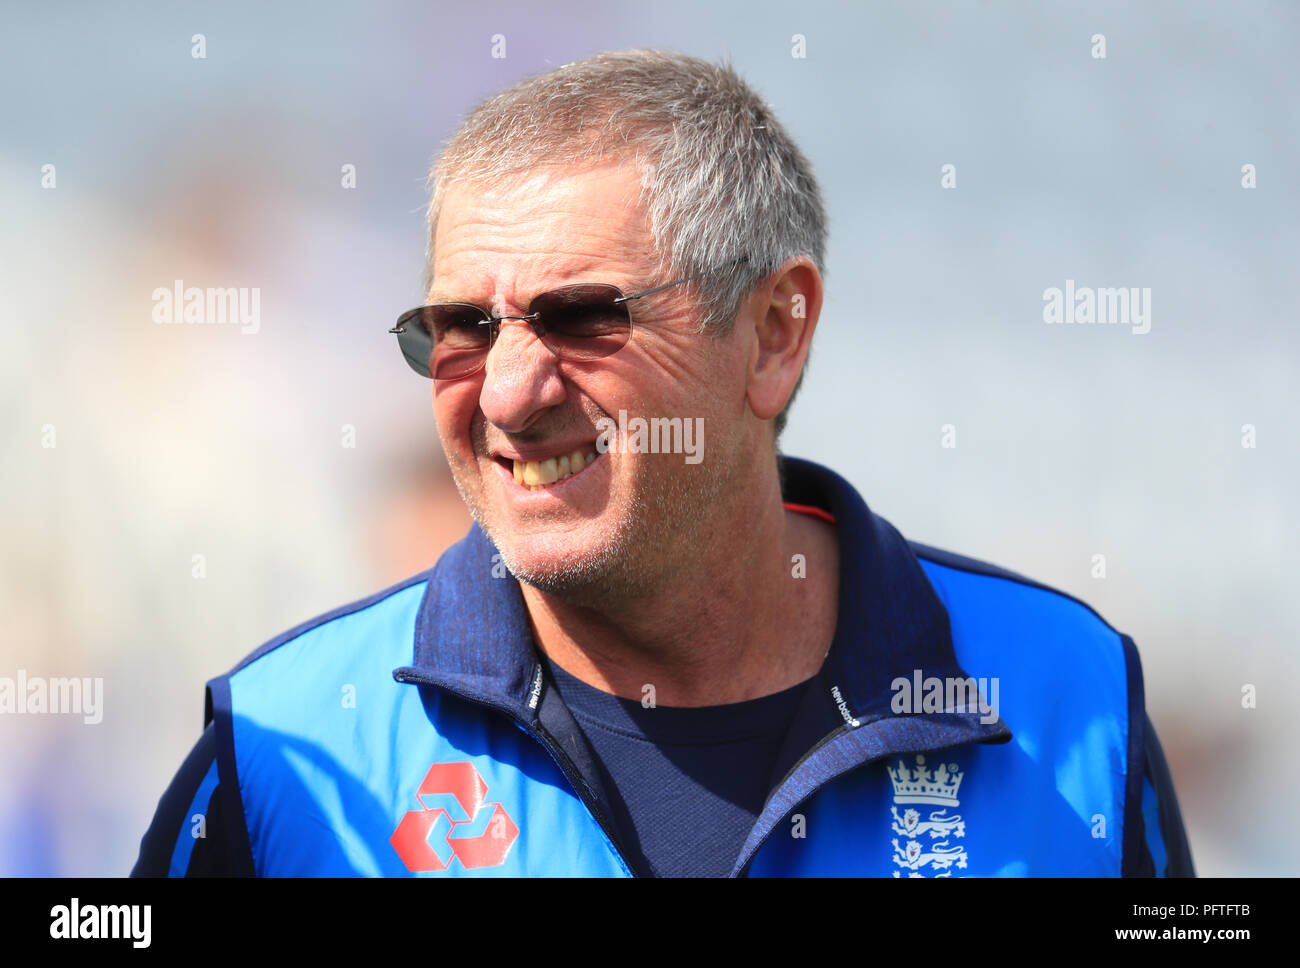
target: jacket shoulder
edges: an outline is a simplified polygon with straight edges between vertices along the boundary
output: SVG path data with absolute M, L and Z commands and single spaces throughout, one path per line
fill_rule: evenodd
M 289 802 L 301 801 L 305 793 L 298 776 L 309 769 L 345 782 L 351 775 L 347 764 L 337 758 L 338 749 L 375 749 L 376 738 L 366 731 L 377 717 L 357 715 L 385 703 L 376 699 L 397 688 L 391 670 L 411 660 L 418 618 L 431 571 L 423 572 L 374 594 L 319 615 L 276 636 L 206 685 L 205 727 L 210 730 L 222 816 L 227 824 L 231 873 L 252 876 L 265 871 L 268 833 Z
M 232 676 L 279 649 L 305 636 L 324 633 L 333 625 L 352 619 L 352 624 L 380 620 L 384 607 L 393 604 L 393 599 L 415 586 L 422 586 L 432 577 L 435 568 L 431 568 L 371 595 L 328 611 L 305 621 L 266 642 L 243 658 L 224 675 Z
M 1017 642 L 1024 649 L 1031 649 L 1040 661 L 1050 657 L 1077 674 L 1081 667 L 1095 667 L 1098 662 L 1117 673 L 1120 683 L 1138 673 L 1136 649 L 1129 638 L 1106 621 L 1092 606 L 1075 596 L 998 565 L 911 541 L 907 542 L 948 611 L 956 648 L 979 648 L 980 642 L 1015 653 Z
M 1041 719 L 1102 714 L 1140 734 L 1140 725 L 1132 721 L 1144 715 L 1141 666 L 1134 641 L 1108 624 L 1090 605 L 1071 595 L 1004 568 L 923 544 L 908 542 L 947 612 L 955 654 L 962 666 L 976 675 L 998 676 L 1002 680 L 1004 705 L 1022 721 Z M 1015 717 L 1007 716 L 1008 723 L 1015 729 Z

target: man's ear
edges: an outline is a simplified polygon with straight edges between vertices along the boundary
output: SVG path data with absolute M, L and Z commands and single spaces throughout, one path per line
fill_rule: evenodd
M 823 288 L 820 272 L 809 258 L 801 256 L 789 260 L 755 293 L 748 308 L 754 319 L 754 340 L 748 376 L 747 399 L 752 412 L 761 420 L 773 419 L 782 411 L 794 390 L 806 359 L 822 306 Z

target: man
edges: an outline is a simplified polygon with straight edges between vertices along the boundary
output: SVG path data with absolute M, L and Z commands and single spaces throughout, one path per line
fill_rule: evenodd
M 434 168 L 427 305 L 402 315 L 394 331 L 411 368 L 432 379 L 438 433 L 475 527 L 427 573 L 287 632 L 208 685 L 206 732 L 164 798 L 143 843 L 136 874 L 597 875 L 1053 875 L 1192 874 L 1191 861 L 1169 773 L 1144 707 L 1136 648 L 1082 604 L 1006 571 L 906 542 L 831 470 L 778 455 L 776 443 L 802 374 L 821 305 L 826 218 L 812 169 L 766 106 L 732 71 L 679 55 L 641 51 L 598 56 L 522 83 L 478 107 Z

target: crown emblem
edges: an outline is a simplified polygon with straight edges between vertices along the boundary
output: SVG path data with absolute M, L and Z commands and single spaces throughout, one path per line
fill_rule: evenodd
M 888 768 L 896 803 L 916 803 L 957 806 L 959 802 L 957 794 L 964 775 L 955 764 L 942 764 L 932 770 L 925 766 L 925 755 L 917 754 L 915 768 L 910 768 L 900 759 L 896 767 Z

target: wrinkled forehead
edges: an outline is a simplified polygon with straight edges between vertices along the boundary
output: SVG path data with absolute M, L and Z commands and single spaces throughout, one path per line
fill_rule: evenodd
M 634 287 L 652 274 L 658 260 L 644 207 L 640 200 L 640 179 L 635 166 L 623 163 L 579 168 L 548 167 L 485 183 L 459 182 L 449 186 L 442 198 L 431 246 L 430 301 L 483 301 L 499 294 L 511 299 L 518 291 L 543 289 L 578 281 L 595 272 L 613 284 Z

